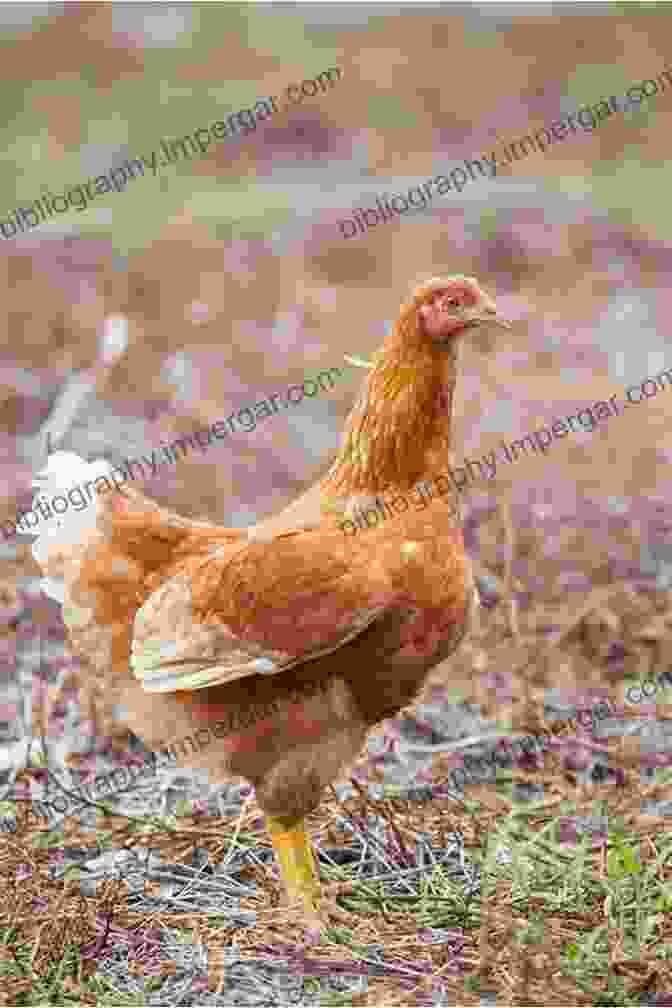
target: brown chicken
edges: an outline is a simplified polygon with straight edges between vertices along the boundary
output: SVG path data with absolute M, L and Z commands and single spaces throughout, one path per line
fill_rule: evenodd
M 413 701 L 431 669 L 453 652 L 463 638 L 477 597 L 463 547 L 458 493 L 431 492 L 447 468 L 459 337 L 470 328 L 497 321 L 495 306 L 472 278 L 448 277 L 418 286 L 374 359 L 357 403 L 348 419 L 341 448 L 327 475 L 284 515 L 285 527 L 266 522 L 247 533 L 180 518 L 130 488 L 97 496 L 86 520 L 79 512 L 77 527 L 64 516 L 32 548 L 45 574 L 45 589 L 61 600 L 72 645 L 97 673 L 121 680 L 126 723 L 151 749 L 169 751 L 180 765 L 207 768 L 214 779 L 234 774 L 251 781 L 265 816 L 290 902 L 301 901 L 309 918 L 319 909 L 319 885 L 302 820 L 318 805 L 323 790 L 360 751 L 368 730 Z M 371 528 L 356 527 L 357 513 L 378 501 L 378 522 Z M 55 455 L 47 466 L 52 478 L 59 467 Z

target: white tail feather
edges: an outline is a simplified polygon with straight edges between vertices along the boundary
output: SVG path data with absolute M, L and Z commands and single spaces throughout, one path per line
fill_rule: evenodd
M 96 528 L 100 505 L 93 485 L 98 478 L 109 476 L 113 467 L 103 459 L 88 463 L 73 452 L 57 451 L 48 457 L 46 466 L 35 475 L 32 486 L 39 491 L 32 500 L 31 511 L 34 517 L 40 516 L 33 527 L 16 530 L 20 534 L 37 536 L 31 551 L 34 558 L 45 574 L 40 583 L 42 590 L 50 597 L 63 604 L 64 600 L 64 580 L 61 575 L 62 563 L 51 564 L 55 557 L 82 543 Z M 54 503 L 66 501 L 67 508 L 60 513 L 55 512 Z M 112 488 L 113 480 L 107 480 L 108 488 Z M 85 483 L 89 483 L 88 494 L 84 488 Z

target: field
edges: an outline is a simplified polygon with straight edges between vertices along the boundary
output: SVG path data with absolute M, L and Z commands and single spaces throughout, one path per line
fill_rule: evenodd
M 0 996 L 9 1005 L 672 1005 L 672 747 L 666 727 L 672 712 L 672 343 L 667 334 L 671 309 L 672 221 L 667 185 L 672 148 L 671 21 L 665 5 L 184 5 L 1 6 L 0 376 Z M 326 942 L 305 948 L 281 898 L 271 847 L 251 787 L 160 767 L 135 786 L 73 799 L 76 786 L 147 756 L 115 710 L 114 684 L 87 681 L 66 647 L 60 607 L 42 595 L 29 541 L 12 533 L 19 512 L 31 507 L 31 478 L 51 446 L 123 464 L 192 437 L 178 461 L 146 467 L 143 492 L 183 514 L 241 528 L 278 511 L 327 469 L 363 374 L 347 357 L 371 357 L 409 289 L 422 278 L 453 273 L 477 277 L 514 328 L 465 344 L 457 390 L 453 468 L 464 476 L 465 535 L 483 602 L 474 631 L 457 656 L 437 668 L 418 703 L 371 734 L 364 752 L 308 822 L 338 920 Z M 248 410 L 275 395 L 281 407 L 255 426 Z M 111 365 L 100 358 L 103 336 L 128 340 Z M 235 416 L 226 436 L 203 445 L 195 435 Z M 496 762 L 492 753 L 517 737 L 529 739 Z M 288 390 L 311 383 L 320 389 L 292 403 Z M 43 804 L 71 793 L 49 816 Z

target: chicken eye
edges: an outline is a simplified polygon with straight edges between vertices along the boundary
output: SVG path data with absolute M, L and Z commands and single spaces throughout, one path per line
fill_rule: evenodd
M 434 307 L 446 307 L 457 308 L 461 306 L 461 303 L 459 297 L 455 296 L 448 297 L 439 295 L 435 295 L 430 302 Z

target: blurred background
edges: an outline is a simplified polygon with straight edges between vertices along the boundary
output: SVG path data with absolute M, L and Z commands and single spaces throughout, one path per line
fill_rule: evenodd
M 65 4 L 0 6 L 2 58 L 0 62 L 0 220 L 48 193 L 56 194 L 243 108 L 338 66 L 341 80 L 262 122 L 254 132 L 130 182 L 127 187 L 0 243 L 0 521 L 29 505 L 31 473 L 44 459 L 47 432 L 88 459 L 133 457 L 342 361 L 345 353 L 373 353 L 412 286 L 421 278 L 449 272 L 476 276 L 514 326 L 488 349 L 465 345 L 456 408 L 455 459 L 480 456 L 541 426 L 672 366 L 668 313 L 672 304 L 672 210 L 668 192 L 672 84 L 566 140 L 429 203 L 346 241 L 337 224 L 384 193 L 396 195 L 562 118 L 671 69 L 669 7 L 623 4 L 373 4 Z M 665 544 L 669 526 L 671 389 L 625 415 L 553 444 L 547 456 L 525 458 L 465 494 L 468 548 L 481 565 L 485 641 L 507 626 L 500 591 L 507 549 L 496 508 L 508 506 L 516 536 L 513 583 L 526 633 L 542 635 L 566 624 L 565 607 L 597 586 L 622 583 L 626 602 L 579 625 L 562 652 L 567 681 L 646 673 L 660 659 L 661 636 L 636 637 L 655 609 L 672 610 Z M 147 494 L 187 515 L 242 526 L 280 509 L 326 468 L 363 373 L 348 367 L 330 391 L 168 468 L 145 484 Z M 30 638 L 40 606 L 51 637 L 51 672 L 66 663 L 59 612 L 41 599 L 29 546 L 15 539 L 1 543 L 5 667 L 14 666 L 15 633 Z M 111 330 L 122 333 L 123 352 L 106 365 L 100 350 Z M 4 709 L 6 739 L 14 736 L 19 686 Z

